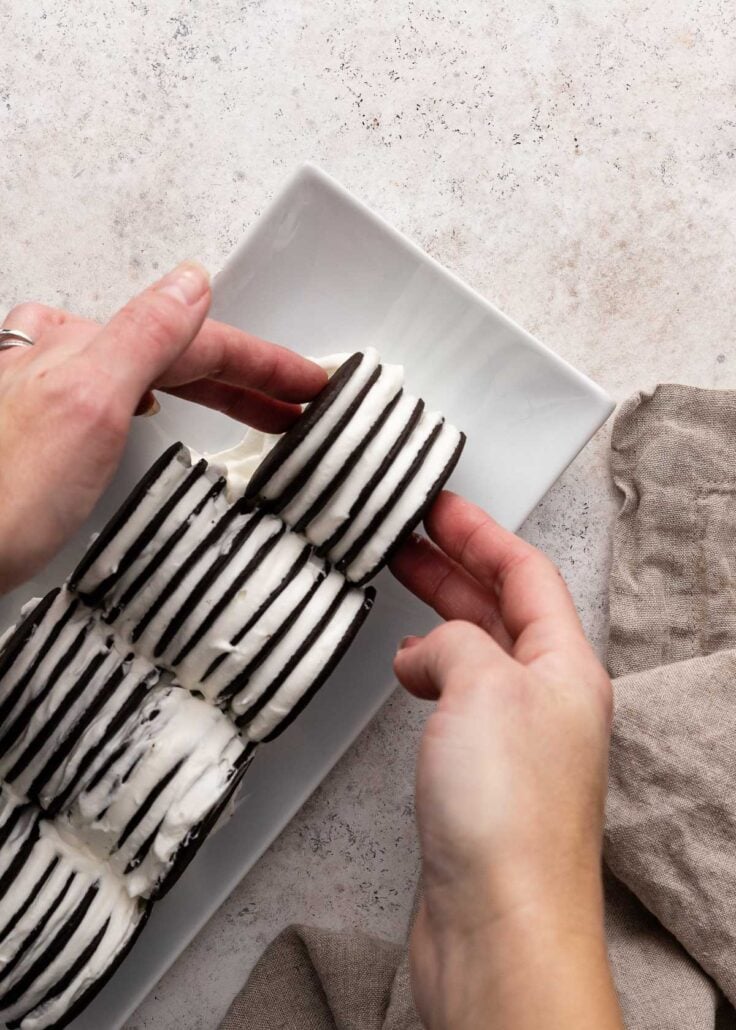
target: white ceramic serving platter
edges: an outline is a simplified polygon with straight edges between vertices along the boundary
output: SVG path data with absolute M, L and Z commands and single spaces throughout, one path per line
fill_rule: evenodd
M 568 365 L 415 246 L 315 166 L 304 165 L 293 176 L 215 280 L 213 316 L 307 354 L 320 355 L 375 346 L 387 362 L 405 364 L 408 387 L 468 433 L 468 443 L 451 485 L 515 529 L 611 412 L 612 401 L 599 387 Z M 436 619 L 384 572 L 377 578 L 377 605 L 347 657 L 298 720 L 275 742 L 260 749 L 246 778 L 243 796 L 233 817 L 204 847 L 173 891 L 157 907 L 135 948 L 92 1005 L 70 1025 L 75 1030 L 117 1030 L 293 816 L 395 688 L 390 665 L 397 641 L 407 633 L 425 633 Z M 156 419 L 137 420 L 120 471 L 87 525 L 42 575 L 0 602 L 0 630 L 14 621 L 21 602 L 61 581 L 74 565 L 92 531 L 99 529 L 158 453 L 176 438 L 203 452 L 233 445 L 242 435 L 242 427 L 223 416 L 166 397 Z

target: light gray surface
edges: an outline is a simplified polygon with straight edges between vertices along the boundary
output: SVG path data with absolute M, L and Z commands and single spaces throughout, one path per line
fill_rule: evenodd
M 736 387 L 732 341 L 736 255 L 733 197 L 736 156 L 732 54 L 736 27 L 731 3 L 621 0 L 556 3 L 473 0 L 463 5 L 354 0 L 315 3 L 245 2 L 36 4 L 10 0 L 0 10 L 4 60 L 0 67 L 1 307 L 31 297 L 101 316 L 182 255 L 195 255 L 216 270 L 295 163 L 315 159 L 424 248 L 619 398 L 661 379 L 706 386 Z M 128 1030 L 211 1030 L 267 940 L 290 920 L 308 920 L 399 935 L 409 910 L 417 859 L 411 805 L 413 760 L 424 708 L 398 694 L 128 1024 Z M 607 431 L 599 434 L 529 520 L 526 532 L 561 564 L 595 644 L 604 644 L 608 528 L 615 506 L 607 479 Z

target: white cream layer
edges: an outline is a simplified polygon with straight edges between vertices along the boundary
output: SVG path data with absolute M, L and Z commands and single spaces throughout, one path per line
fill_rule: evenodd
M 231 637 L 214 638 L 212 650 L 227 652 L 227 657 L 198 688 L 209 698 L 216 698 L 261 651 L 307 594 L 319 577 L 325 575 L 326 568 L 323 562 L 313 559 L 308 561 L 281 593 L 266 609 L 243 638 L 236 644 L 230 644 Z
M 255 470 L 269 451 L 280 438 L 279 434 L 269 434 L 250 428 L 236 445 L 218 452 L 213 452 L 205 455 L 211 468 L 227 479 L 227 498 L 232 501 L 242 496 Z M 336 353 L 320 358 L 309 358 L 331 375 L 350 357 L 350 353 Z
M 251 518 L 252 514 L 240 514 L 235 516 L 213 544 L 199 558 L 189 570 L 177 587 L 149 622 L 141 635 L 135 643 L 136 650 L 150 658 L 170 621 L 186 603 L 192 591 L 220 554 L 230 553 L 236 536 Z M 193 549 L 206 534 L 197 527 L 192 540 L 183 539 L 150 580 L 148 586 L 134 598 L 116 623 L 116 629 L 126 640 L 130 640 L 136 625 L 171 581 L 175 573 L 190 556 Z
M 364 487 L 378 470 L 389 452 L 406 427 L 417 403 L 417 398 L 403 394 L 390 416 L 367 447 L 360 459 L 334 494 L 325 508 L 312 519 L 306 528 L 305 535 L 316 546 L 321 546 L 339 529 L 348 518 Z M 372 506 L 370 497 L 365 506 Z
M 15 657 L 10 667 L 0 679 L 0 703 L 6 702 L 15 687 L 28 670 L 47 637 L 51 626 L 66 609 L 72 600 L 67 592 L 62 589 L 39 625 L 35 626 L 20 652 Z M 28 692 L 23 690 L 22 695 L 15 703 L 8 715 L 4 729 L 8 728 L 10 722 L 14 717 L 28 702 Z M 78 606 L 82 613 L 81 622 L 67 639 L 67 647 L 81 625 L 89 619 L 89 611 L 78 601 Z M 36 605 L 25 604 L 20 612 L 23 617 L 28 616 Z M 61 655 L 66 648 L 57 644 L 57 658 Z
M 382 560 L 407 524 L 414 519 L 419 508 L 423 505 L 454 453 L 460 441 L 460 433 L 455 427 L 444 422 L 441 431 L 413 477 L 410 486 L 403 492 L 372 534 L 369 540 L 345 571 L 348 579 L 358 583 L 369 575 Z
M 402 388 L 404 376 L 403 367 L 382 365 L 380 375 L 353 416 L 323 456 L 304 486 L 280 515 L 290 525 L 294 525 L 305 514 L 338 472 L 343 468 L 353 452 L 369 433 L 388 404 Z M 328 497 L 323 510 L 330 509 L 332 499 Z M 362 464 L 362 454 L 358 461 Z
M 197 644 L 175 668 L 176 681 L 192 689 L 200 690 L 208 699 L 213 699 L 219 691 L 214 687 L 214 680 L 201 682 L 202 677 L 212 662 L 223 653 L 228 654 L 233 650 L 232 639 L 251 617 L 246 612 L 255 614 L 292 568 L 304 549 L 306 543 L 291 533 L 285 533 L 268 554 L 267 559 L 245 583 Z
M 187 476 L 191 470 L 189 452 L 183 447 L 169 462 L 149 488 L 139 506 L 119 529 L 78 584 L 78 589 L 83 593 L 90 593 L 110 574 L 116 572 L 122 558 L 148 521 L 150 514 L 159 508 Z
M 198 601 L 164 652 L 157 661 L 173 669 L 172 663 L 180 650 L 193 635 L 238 576 L 248 565 L 262 546 L 282 532 L 283 525 L 279 519 L 266 515 L 261 518 L 245 541 L 238 546 L 234 545 L 231 555 L 220 573 Z M 228 608 L 235 608 L 244 621 L 256 611 L 251 605 L 251 595 L 246 586 L 250 580 L 259 576 L 259 570 L 255 570 L 244 583 L 242 588 L 228 604 Z M 272 550 L 264 559 L 263 565 L 269 565 Z M 186 596 L 182 603 L 184 612 L 189 608 Z M 201 639 L 194 649 L 199 649 L 204 645 Z M 162 571 L 162 580 L 166 581 L 166 572 Z
M 278 497 L 323 444 L 378 367 L 380 359 L 378 353 L 371 347 L 363 352 L 362 360 L 329 406 L 302 440 L 281 463 L 264 486 L 262 492 L 265 497 L 271 499 Z
M 141 553 L 113 586 L 106 596 L 105 607 L 109 608 L 118 603 L 127 589 L 172 536 L 184 524 L 188 525 L 179 542 L 178 554 L 186 554 L 208 533 L 227 509 L 227 504 L 221 494 L 209 499 L 199 514 L 193 516 L 193 511 L 209 492 L 213 485 L 214 477 L 204 474 L 194 482 L 168 515 L 151 540 L 146 544 Z M 160 501 L 147 496 L 128 520 L 136 526 L 136 539 L 150 522 Z M 99 567 L 100 580 L 110 573 L 104 553 L 95 564 L 95 568 Z M 140 608 L 140 601 L 134 597 L 130 602 Z M 153 574 L 154 579 L 158 573 L 157 569 Z M 166 561 L 171 564 L 171 555 Z
M 108 753 L 125 742 L 126 750 L 93 788 L 80 794 L 64 817 L 70 829 L 99 856 L 109 857 L 110 865 L 123 878 L 129 895 L 147 895 L 165 875 L 180 844 L 226 793 L 243 746 L 232 723 L 222 712 L 179 687 L 153 687 L 137 714 L 136 724 L 111 740 Z M 181 762 L 180 768 L 121 846 L 117 846 L 124 830 L 162 779 Z M 141 865 L 126 874 L 125 869 L 154 831 L 156 837 Z
M 352 521 L 347 531 L 328 552 L 329 559 L 336 562 L 345 555 L 371 522 L 377 512 L 382 511 L 386 506 L 392 494 L 410 468 L 414 460 L 434 429 L 443 420 L 440 412 L 425 412 L 416 425 L 393 462 L 373 491 L 368 502 Z M 419 508 L 422 497 L 411 485 L 406 492 L 410 497 L 415 510 Z
M 315 681 L 338 647 L 364 602 L 364 594 L 358 590 L 351 590 L 346 596 L 326 627 L 292 672 L 288 675 L 276 693 L 245 728 L 245 733 L 250 740 L 259 741 L 270 734 L 289 713 Z
M 84 606 L 80 604 L 29 681 L 15 712 L 24 711 L 29 702 L 28 717 L 18 741 L 0 761 L 0 777 L 6 777 L 16 762 L 53 718 L 92 657 L 103 654 L 104 660 L 84 691 L 13 781 L 13 791 L 23 797 L 39 771 L 64 741 L 113 671 L 123 665 L 126 674 L 43 789 L 39 801 L 48 806 L 70 784 L 86 754 L 101 741 L 105 743 L 76 786 L 58 820 L 103 858 L 112 855 L 111 866 L 125 877 L 130 894 L 148 894 L 164 876 L 180 843 L 225 794 L 244 747 L 231 720 L 216 708 L 180 687 L 152 686 L 158 674 L 143 656 L 123 662 L 124 645 Z M 15 663 L 22 671 L 59 617 L 74 601 L 64 589 L 57 597 Z M 46 699 L 34 705 L 32 701 L 44 687 L 55 665 L 83 625 L 89 630 L 79 653 L 61 672 Z M 119 850 L 114 848 L 122 832 L 165 774 L 181 761 L 182 766 Z M 109 732 L 110 721 L 142 680 L 149 686 L 148 693 L 113 734 Z M 126 876 L 125 868 L 157 826 L 154 842 L 142 864 Z M 122 753 L 93 790 L 85 789 L 117 750 Z
M 48 821 L 41 819 L 39 836 L 17 877 L 0 901 L 0 927 L 5 927 L 28 900 L 40 879 L 56 858 L 56 867 L 11 932 L 0 939 L 0 972 L 14 956 L 22 943 L 40 922 L 71 877 L 71 885 L 42 933 L 13 970 L 0 984 L 0 998 L 27 973 L 65 923 L 91 886 L 96 885 L 96 895 L 85 917 L 65 947 L 44 965 L 16 1004 L 3 1008 L 0 1000 L 0 1019 L 11 1020 L 29 1012 L 21 1024 L 23 1030 L 39 1030 L 56 1022 L 81 995 L 110 967 L 134 933 L 143 913 L 139 904 L 128 896 L 120 881 L 103 863 L 83 849 L 69 844 Z M 106 929 L 91 958 L 62 993 L 41 1006 L 43 999 L 67 971 L 106 924 Z M 28 834 L 31 824 L 30 817 L 26 816 L 20 829 L 13 833 L 0 852 L 0 870 L 5 870 Z M 14 804 L 10 795 L 3 791 L 0 822 L 4 822 Z
M 108 737 L 110 724 L 124 704 L 144 681 L 149 690 L 157 682 L 159 675 L 145 658 L 137 656 L 132 660 L 123 661 L 125 674 L 109 699 L 85 728 L 82 737 L 41 791 L 39 798 L 40 804 L 45 807 L 64 792 L 66 788 L 76 777 L 81 762 L 87 754 Z M 109 752 L 107 747 L 103 746 L 97 759 L 89 763 L 85 771 L 76 783 L 74 795 L 83 789 L 85 784 L 90 780 Z M 130 713 L 123 726 L 128 726 L 135 720 L 135 713 Z M 97 675 L 93 685 L 102 685 L 103 679 Z M 26 785 L 26 776 L 20 783 Z M 34 761 L 33 770 L 38 765 Z
M 0 778 L 6 779 L 21 756 L 34 751 L 27 765 L 13 778 L 12 789 L 18 796 L 27 798 L 31 785 L 48 760 L 74 727 L 112 674 L 123 664 L 126 674 L 73 748 L 42 788 L 38 800 L 46 807 L 62 792 L 75 775 L 81 761 L 106 733 L 109 723 L 126 700 L 145 677 L 151 685 L 159 676 L 145 659 L 124 660 L 124 655 L 108 642 L 111 633 L 98 622 L 84 605 L 78 604 L 76 609 L 30 680 L 13 712 L 17 716 L 31 703 L 23 729 L 15 744 L 0 759 Z M 63 588 L 1 683 L 3 691 L 15 684 L 26 669 L 56 623 L 74 602 L 74 598 Z M 48 740 L 34 747 L 34 743 L 76 685 L 88 662 L 97 655 L 105 655 L 104 659 L 84 690 L 57 725 Z M 46 698 L 34 704 L 33 700 L 49 681 L 51 672 L 83 626 L 88 626 L 87 636 L 81 649 L 58 677 Z M 92 774 L 97 763 L 93 763 L 82 782 Z M 12 715 L 5 724 L 8 730 L 14 721 Z
M 313 629 L 324 617 L 330 605 L 345 582 L 343 576 L 333 571 L 322 581 L 293 624 L 270 653 L 252 675 L 244 689 L 234 696 L 230 706 L 237 717 L 252 705 L 271 684 Z
M 46 724 L 68 691 L 80 676 L 92 658 L 98 655 L 110 654 L 104 636 L 93 630 L 94 620 L 90 610 L 78 602 L 77 609 L 61 631 L 17 700 L 0 733 L 11 730 L 17 719 L 25 713 L 23 729 L 15 745 L 0 758 L 0 778 L 5 778 L 26 746 Z M 0 693 L 4 698 L 27 671 L 42 644 L 47 638 L 53 626 L 74 601 L 66 591 L 62 590 L 34 632 L 0 684 Z M 86 637 L 43 701 L 35 700 L 51 681 L 55 668 L 84 627 L 89 628 Z

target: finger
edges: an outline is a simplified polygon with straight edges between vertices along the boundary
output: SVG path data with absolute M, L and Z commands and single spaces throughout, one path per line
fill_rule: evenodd
M 164 387 L 178 386 L 197 379 L 210 378 L 236 386 L 254 389 L 285 401 L 306 401 L 315 396 L 327 383 L 327 374 L 321 367 L 288 349 L 266 341 L 228 325 L 208 319 L 191 347 L 166 369 L 157 385 Z
M 437 628 L 413 646 L 400 649 L 394 657 L 394 671 L 401 684 L 416 697 L 428 700 L 437 700 L 453 674 L 471 677 L 476 673 L 503 666 L 513 662 L 490 637 L 478 627 L 467 622 L 451 621 Z
M 286 431 L 301 413 L 301 406 L 276 400 L 256 391 L 241 389 L 211 380 L 205 379 L 179 386 L 165 388 L 164 392 L 217 410 L 235 419 L 267 433 L 281 433 Z
M 144 291 L 124 306 L 92 339 L 83 353 L 84 358 L 116 394 L 117 399 L 134 411 L 142 395 L 184 352 L 200 329 L 210 303 L 209 279 L 203 268 L 191 262 L 184 262 L 152 287 Z
M 559 650 L 569 643 L 579 644 L 585 638 L 570 594 L 557 569 L 541 552 L 497 523 L 481 509 L 455 494 L 445 490 L 439 497 L 425 522 L 429 535 L 446 554 L 461 565 L 487 589 L 495 591 L 505 626 L 514 641 L 514 656 L 527 663 L 550 650 Z
M 22 331 L 32 339 L 35 344 L 39 344 L 48 330 L 71 324 L 83 323 L 94 325 L 62 309 L 58 309 L 33 302 L 17 304 L 9 311 L 2 324 L 2 328 L 9 328 Z
M 510 650 L 512 641 L 502 619 L 495 593 L 487 590 L 459 565 L 425 538 L 414 535 L 396 554 L 390 562 L 391 571 L 399 581 L 446 620 L 460 619 L 473 623 L 486 631 L 506 650 Z
M 250 334 L 208 318 L 187 351 L 167 369 L 158 385 L 163 388 L 183 385 L 201 378 L 210 378 L 239 387 L 247 386 L 283 400 L 304 401 L 311 399 L 327 383 L 327 374 L 320 366 L 281 346 L 264 341 Z M 40 343 L 46 331 L 64 326 L 85 327 L 99 331 L 99 324 L 64 310 L 33 303 L 17 305 L 6 318 L 3 327 L 17 328 L 29 335 L 36 343 Z
M 18 304 L 10 310 L 2 323 L 2 328 L 21 331 L 33 341 L 33 347 L 14 347 L 5 349 L 0 352 L 0 365 L 8 367 L 15 361 L 31 361 L 45 349 L 50 335 L 61 327 L 80 321 L 66 311 L 49 307 L 33 302 Z

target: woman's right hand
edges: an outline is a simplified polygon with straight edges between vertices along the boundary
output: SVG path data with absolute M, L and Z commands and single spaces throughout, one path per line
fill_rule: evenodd
M 416 537 L 397 554 L 391 567 L 401 581 L 449 621 L 422 638 L 408 638 L 395 657 L 395 671 L 402 684 L 416 696 L 438 701 L 427 723 L 418 761 L 416 803 L 423 862 L 423 898 L 411 941 L 413 985 L 421 1017 L 429 1028 L 521 1030 L 622 1027 L 605 954 L 602 917 L 601 846 L 612 694 L 610 682 L 585 637 L 570 596 L 556 568 L 543 555 L 458 495 L 442 493 L 425 523 L 432 541 Z

